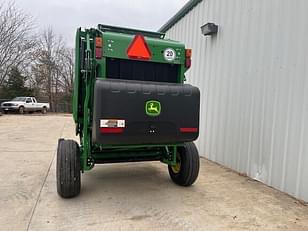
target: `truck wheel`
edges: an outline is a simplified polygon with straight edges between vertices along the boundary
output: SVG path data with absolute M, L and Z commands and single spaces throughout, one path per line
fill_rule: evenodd
M 23 106 L 19 107 L 19 111 L 18 109 L 19 114 L 24 114 L 25 110 L 24 112 L 24 107 Z
M 194 143 L 190 142 L 191 143 L 185 143 L 183 147 L 178 147 L 178 150 L 176 158 L 176 165 L 173 166 L 169 165 L 168 168 L 169 174 L 173 182 L 179 185 L 184 186 L 189 186 L 193 184 L 196 180 L 198 176 L 199 170 L 199 156 L 198 151 Z
M 46 114 L 47 112 L 47 108 L 45 107 L 43 107 L 41 112 L 43 113 L 41 114 Z
M 60 196 L 64 198 L 69 198 L 77 196 L 80 192 L 81 183 L 80 170 L 80 157 L 79 146 L 74 140 L 69 140 L 59 139 L 58 143 L 57 156 L 56 176 L 57 182 L 57 191 Z

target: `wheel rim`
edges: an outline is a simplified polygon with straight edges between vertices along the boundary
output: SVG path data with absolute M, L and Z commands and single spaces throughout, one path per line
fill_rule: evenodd
M 177 174 L 178 173 L 180 172 L 181 168 L 181 157 L 179 153 L 177 151 L 176 160 L 176 164 L 172 166 L 171 167 L 172 171 Z

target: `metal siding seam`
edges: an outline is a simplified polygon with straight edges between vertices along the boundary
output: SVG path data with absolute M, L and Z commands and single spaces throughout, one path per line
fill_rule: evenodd
M 204 36 L 200 35 L 200 42 L 201 46 L 200 53 L 200 61 L 202 60 L 203 65 L 199 68 L 199 72 L 200 72 L 199 78 L 203 79 L 203 85 L 201 85 L 205 87 L 204 97 L 205 95 L 205 100 L 203 104 L 203 108 L 205 117 L 204 122 L 204 133 L 205 139 L 203 144 L 204 148 L 207 158 L 211 158 L 211 154 L 209 148 L 210 131 L 208 122 L 209 112 L 208 114 L 209 104 L 209 98 L 210 94 L 209 93 L 210 89 L 209 84 L 211 76 L 208 74 L 210 69 L 209 60 L 210 60 L 206 52 L 208 50 L 212 48 L 209 46 L 207 46 L 207 41 L 202 37 Z M 200 20 L 200 25 L 203 25 L 207 20 L 209 8 L 208 5 L 208 1 L 203 1 L 202 3 L 201 12 L 204 12 Z
M 203 85 L 205 88 L 204 96 L 205 94 L 205 99 L 202 106 L 203 106 L 204 113 L 205 117 L 204 122 L 204 129 L 205 139 L 203 144 L 204 146 L 205 152 L 208 158 L 213 159 L 214 158 L 211 158 L 210 143 L 211 135 L 210 137 L 211 130 L 209 121 L 210 117 L 209 109 L 210 107 L 210 86 L 209 88 L 211 75 L 209 74 L 211 69 L 210 60 L 209 54 L 212 48 L 212 46 L 208 46 L 208 40 L 202 35 L 200 35 L 200 42 L 201 46 L 200 51 L 200 60 L 202 60 L 203 65 L 199 68 L 200 74 L 200 78 L 204 79 L 203 80 Z M 203 12 L 203 14 L 201 14 L 200 22 L 200 26 L 202 25 L 208 21 L 209 13 L 209 1 L 203 1 L 202 7 L 201 8 L 201 12 Z
M 307 179 L 308 173 L 307 168 L 302 167 L 306 164 L 307 166 L 308 159 L 307 155 L 308 151 L 308 145 L 307 141 L 308 137 L 308 103 L 307 99 L 308 83 L 307 78 L 305 79 L 304 88 L 304 96 L 303 109 L 302 122 L 301 120 L 302 127 L 300 144 L 300 148 L 298 164 L 297 180 L 298 182 L 296 187 L 297 191 L 299 197 L 306 201 L 308 201 L 308 194 Z M 306 73 L 307 75 L 307 67 L 305 67 Z M 306 56 L 307 58 L 307 54 L 306 52 Z M 306 170 L 306 175 L 305 173 Z
M 234 128 L 236 121 L 238 120 L 235 116 L 235 111 L 234 113 L 235 107 L 234 102 L 236 102 L 236 88 L 237 88 L 236 76 L 234 73 L 234 68 L 236 60 L 236 55 L 235 57 L 236 51 L 236 39 L 235 39 L 238 29 L 234 29 L 234 33 L 229 33 L 233 35 L 232 36 L 229 41 L 230 52 L 229 57 L 229 71 L 227 71 L 227 77 L 229 80 L 228 88 L 227 109 L 227 124 L 228 130 L 226 133 L 227 138 L 225 140 L 225 148 L 226 146 L 225 154 L 229 164 L 230 168 L 236 169 L 236 154 L 235 150 L 236 136 L 236 132 Z M 232 23 L 237 24 L 237 16 L 238 15 L 231 13 L 230 22 L 232 29 Z M 233 12 L 237 9 L 238 1 L 232 3 L 230 7 L 228 11 Z M 228 153 L 234 153 L 231 155 Z
M 271 8 L 276 10 L 271 14 L 272 20 L 271 19 L 272 23 L 271 22 L 272 27 L 271 46 L 271 51 L 270 56 L 271 54 L 270 64 L 269 69 L 270 67 L 269 76 L 270 80 L 269 84 L 272 88 L 274 97 L 272 99 L 273 104 L 271 109 L 272 113 L 272 117 L 272 122 L 270 134 L 271 138 L 269 154 L 270 154 L 269 160 L 268 177 L 268 184 L 272 186 L 272 172 L 273 168 L 274 148 L 274 141 L 276 122 L 277 109 L 278 91 L 276 86 L 275 86 L 273 78 L 274 72 L 273 68 L 274 64 L 275 47 L 274 46 L 276 39 L 273 35 L 276 34 L 276 30 L 279 22 L 279 20 L 276 13 L 279 9 L 279 5 L 277 1 L 275 2 L 271 2 L 272 4 Z
M 213 106 L 211 109 L 213 115 L 212 118 L 212 124 L 213 128 L 211 136 L 213 137 L 213 139 L 211 143 L 212 147 L 212 152 L 215 156 L 215 161 L 221 163 L 220 159 L 219 158 L 219 154 L 217 150 L 218 132 L 217 123 L 218 125 L 217 119 L 219 115 L 218 111 L 219 103 L 217 103 L 217 101 L 219 102 L 219 95 L 215 95 L 218 91 L 217 82 L 219 81 L 218 77 L 220 76 L 218 71 L 217 73 L 217 70 L 218 62 L 220 58 L 220 51 L 221 50 L 217 49 L 216 43 L 221 40 L 219 39 L 221 35 L 221 29 L 220 31 L 215 38 L 210 36 L 209 40 L 213 43 L 213 50 L 216 52 L 211 54 L 215 57 L 211 60 L 212 71 L 213 75 L 216 78 L 213 78 L 213 98 L 214 96 L 213 102 Z M 211 6 L 212 4 L 214 9 L 219 7 L 218 2 L 219 1 L 211 1 Z M 216 62 L 213 61 L 218 61 Z
M 258 168 L 258 173 L 261 172 L 259 178 L 260 180 L 264 181 L 267 176 L 267 174 L 264 163 L 263 162 L 263 151 L 265 134 L 264 133 L 265 127 L 264 129 L 265 123 L 265 113 L 266 91 L 266 80 L 265 76 L 264 69 L 261 70 L 261 67 L 265 67 L 264 60 L 262 53 L 264 54 L 265 43 L 265 39 L 266 33 L 264 33 L 261 38 L 260 43 L 261 44 L 259 49 L 257 50 L 260 52 L 258 56 L 259 56 L 259 60 L 260 76 L 262 78 L 261 85 L 261 92 L 260 90 L 262 100 L 261 101 L 261 122 L 260 120 L 261 125 L 259 137 L 259 142 L 258 161 L 257 161 L 259 169 Z M 263 17 L 262 12 L 264 12 L 265 11 L 264 6 L 264 0 L 263 0 L 259 2 L 261 5 L 259 9 L 259 15 L 260 21 L 259 25 L 260 29 L 266 26 L 266 17 Z
M 299 154 L 297 164 L 296 177 L 295 196 L 304 198 L 305 201 L 308 201 L 308 190 L 306 193 L 301 185 L 302 186 L 306 180 L 303 173 L 302 172 L 304 148 L 307 138 L 306 136 L 305 138 L 305 131 L 307 131 L 307 127 L 305 123 L 305 118 L 307 122 L 307 119 L 308 115 L 306 114 L 305 107 L 307 108 L 308 103 L 307 100 L 308 83 L 307 78 L 304 77 L 308 75 L 308 70 L 307 65 L 305 65 L 306 61 L 308 57 L 308 53 L 303 51 L 308 51 L 308 43 L 300 43 L 304 45 L 304 48 L 301 53 L 303 57 L 298 59 L 302 61 L 302 65 L 304 65 L 304 73 L 301 75 L 304 76 L 303 90 L 303 101 L 301 106 L 302 108 L 302 112 L 300 122 L 299 148 Z M 308 31 L 303 29 L 308 27 L 308 22 L 306 19 L 304 27 L 303 25 L 302 27 L 304 36 L 302 37 L 304 41 L 307 36 L 308 36 Z M 304 16 L 306 11 L 304 6 L 300 7 L 303 11 Z M 302 196 L 301 194 L 302 191 Z
M 210 110 L 211 110 L 211 118 L 210 122 L 211 126 L 211 132 L 212 130 L 211 137 L 210 148 L 211 152 L 214 156 L 213 160 L 217 162 L 218 162 L 217 154 L 216 149 L 216 145 L 217 139 L 216 135 L 217 131 L 216 124 L 216 118 L 217 114 L 215 114 L 215 111 L 217 107 L 217 103 L 216 102 L 217 98 L 215 94 L 216 92 L 216 76 L 217 78 L 216 71 L 216 67 L 218 62 L 218 58 L 217 45 L 219 39 L 221 28 L 220 26 L 220 30 L 219 32 L 216 36 L 212 38 L 213 37 L 206 38 L 208 39 L 208 43 L 211 43 L 211 54 L 213 58 L 210 61 L 211 71 L 210 75 L 214 77 L 212 79 L 211 77 L 212 83 L 211 106 Z M 216 8 L 219 8 L 217 1 L 211 1 L 213 0 L 209 1 L 209 21 L 216 20 L 213 15 L 215 11 Z
M 227 138 L 228 126 L 228 117 L 230 116 L 226 116 L 224 115 L 228 115 L 227 107 L 228 103 L 230 84 L 230 77 L 228 74 L 230 66 L 229 57 L 228 59 L 230 52 L 230 47 L 229 45 L 231 40 L 230 39 L 224 40 L 224 49 L 220 49 L 222 50 L 221 55 L 222 53 L 222 62 L 228 64 L 224 67 L 226 68 L 221 68 L 221 72 L 222 80 L 220 84 L 222 88 L 220 92 L 223 92 L 221 100 L 221 126 L 220 133 L 221 131 L 221 141 L 219 146 L 221 151 L 220 151 L 222 155 L 222 163 L 226 163 L 229 167 L 231 165 L 230 164 L 227 157 L 226 150 L 226 145 L 225 141 L 229 138 Z M 225 35 L 222 39 L 226 37 L 230 35 L 229 30 L 229 24 L 231 21 L 229 17 L 230 17 L 230 13 L 232 8 L 232 3 L 230 6 L 230 1 L 222 0 L 224 2 L 220 3 L 225 6 L 222 11 L 221 14 L 223 17 L 222 21 L 224 22 L 224 31 Z
M 237 80 L 239 85 L 238 88 L 237 98 L 238 100 L 237 105 L 238 125 L 238 138 L 236 143 L 237 143 L 236 153 L 234 157 L 236 160 L 236 170 L 242 173 L 244 173 L 243 172 L 240 165 L 241 155 L 241 145 L 243 137 L 242 127 L 243 125 L 243 113 L 241 113 L 241 101 L 240 101 L 242 93 L 242 89 L 241 72 L 244 70 L 238 68 L 242 66 L 243 60 L 243 54 L 242 56 L 244 44 L 243 39 L 244 29 L 244 16 L 243 11 L 244 8 L 243 1 L 237 1 L 239 2 L 239 6 L 236 10 L 240 13 L 235 15 L 240 18 L 238 19 L 239 23 L 238 28 L 239 26 L 239 32 L 236 36 L 238 36 L 238 41 L 239 45 L 238 53 L 237 64 L 235 71 L 237 74 Z
M 195 7 L 195 8 L 191 10 L 190 15 L 191 19 L 192 17 L 192 22 L 190 26 L 192 28 L 191 39 L 192 41 L 190 45 L 190 46 L 196 56 L 196 51 L 195 47 L 197 46 L 197 32 L 196 28 L 198 24 L 197 22 L 198 20 L 199 14 L 198 16 L 199 10 L 198 12 L 199 7 Z M 195 86 L 198 81 L 197 70 L 194 68 L 190 68 L 192 72 L 191 83 Z M 200 120 L 199 118 L 200 124 L 200 132 L 199 137 L 202 133 L 203 112 L 201 108 L 200 110 Z M 201 140 L 200 138 L 196 140 L 196 143 L 199 150 L 199 154 L 201 155 L 205 155 L 204 154 L 203 150 L 201 150 L 200 145 Z M 203 89 L 201 86 L 200 91 L 200 106 L 201 104 L 203 99 L 202 97 L 202 93 Z M 193 64 L 199 61 L 197 60 L 192 57 L 192 64 Z
M 206 121 L 207 119 L 206 107 L 207 97 L 207 86 L 205 85 L 206 77 L 204 74 L 204 68 L 206 68 L 204 57 L 203 55 L 205 50 L 203 36 L 202 38 L 200 27 L 204 21 L 201 15 L 205 15 L 203 11 L 205 11 L 204 7 L 205 3 L 205 1 L 203 1 L 198 8 L 198 22 L 196 34 L 197 44 L 195 49 L 197 53 L 197 58 L 200 65 L 197 66 L 199 66 L 198 71 L 198 77 L 200 84 L 203 89 L 202 96 L 203 99 L 201 103 L 201 107 L 203 118 L 201 122 L 202 132 L 202 137 L 203 137 L 200 143 L 201 149 L 205 156 L 209 157 L 207 152 L 206 149 L 206 139 L 208 138 L 207 131 Z
M 287 73 L 291 71 L 289 69 L 286 74 L 286 86 L 287 94 L 283 95 L 286 96 L 288 96 L 287 97 L 285 101 L 287 106 L 286 121 L 285 120 L 286 124 L 284 139 L 284 147 L 283 154 L 282 167 L 281 180 L 281 184 L 280 188 L 283 190 L 287 189 L 286 188 L 286 180 L 285 182 L 286 176 L 286 163 L 288 151 L 289 134 L 290 130 L 290 116 L 291 110 L 290 112 L 291 102 L 291 90 L 293 86 L 293 81 L 290 81 L 289 77 L 290 73 Z M 287 37 L 286 44 L 289 44 L 290 42 L 291 37 L 289 34 Z M 284 59 L 287 65 L 288 59 L 287 61 L 287 56 L 284 52 Z M 289 22 L 289 26 L 293 25 L 292 24 L 290 19 Z M 288 6 L 287 9 L 289 10 L 291 6 Z M 291 48 L 289 47 L 286 49 L 288 50 Z

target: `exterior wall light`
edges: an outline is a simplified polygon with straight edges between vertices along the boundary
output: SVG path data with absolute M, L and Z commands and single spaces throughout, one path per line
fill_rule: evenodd
M 204 36 L 216 34 L 218 31 L 218 26 L 216 24 L 212 23 L 208 23 L 202 26 L 201 27 L 201 31 Z

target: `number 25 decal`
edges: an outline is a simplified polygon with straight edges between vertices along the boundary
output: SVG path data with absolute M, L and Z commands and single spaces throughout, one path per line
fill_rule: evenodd
M 175 60 L 176 56 L 176 55 L 175 51 L 171 48 L 168 48 L 164 50 L 164 57 L 166 61 L 171 61 Z

